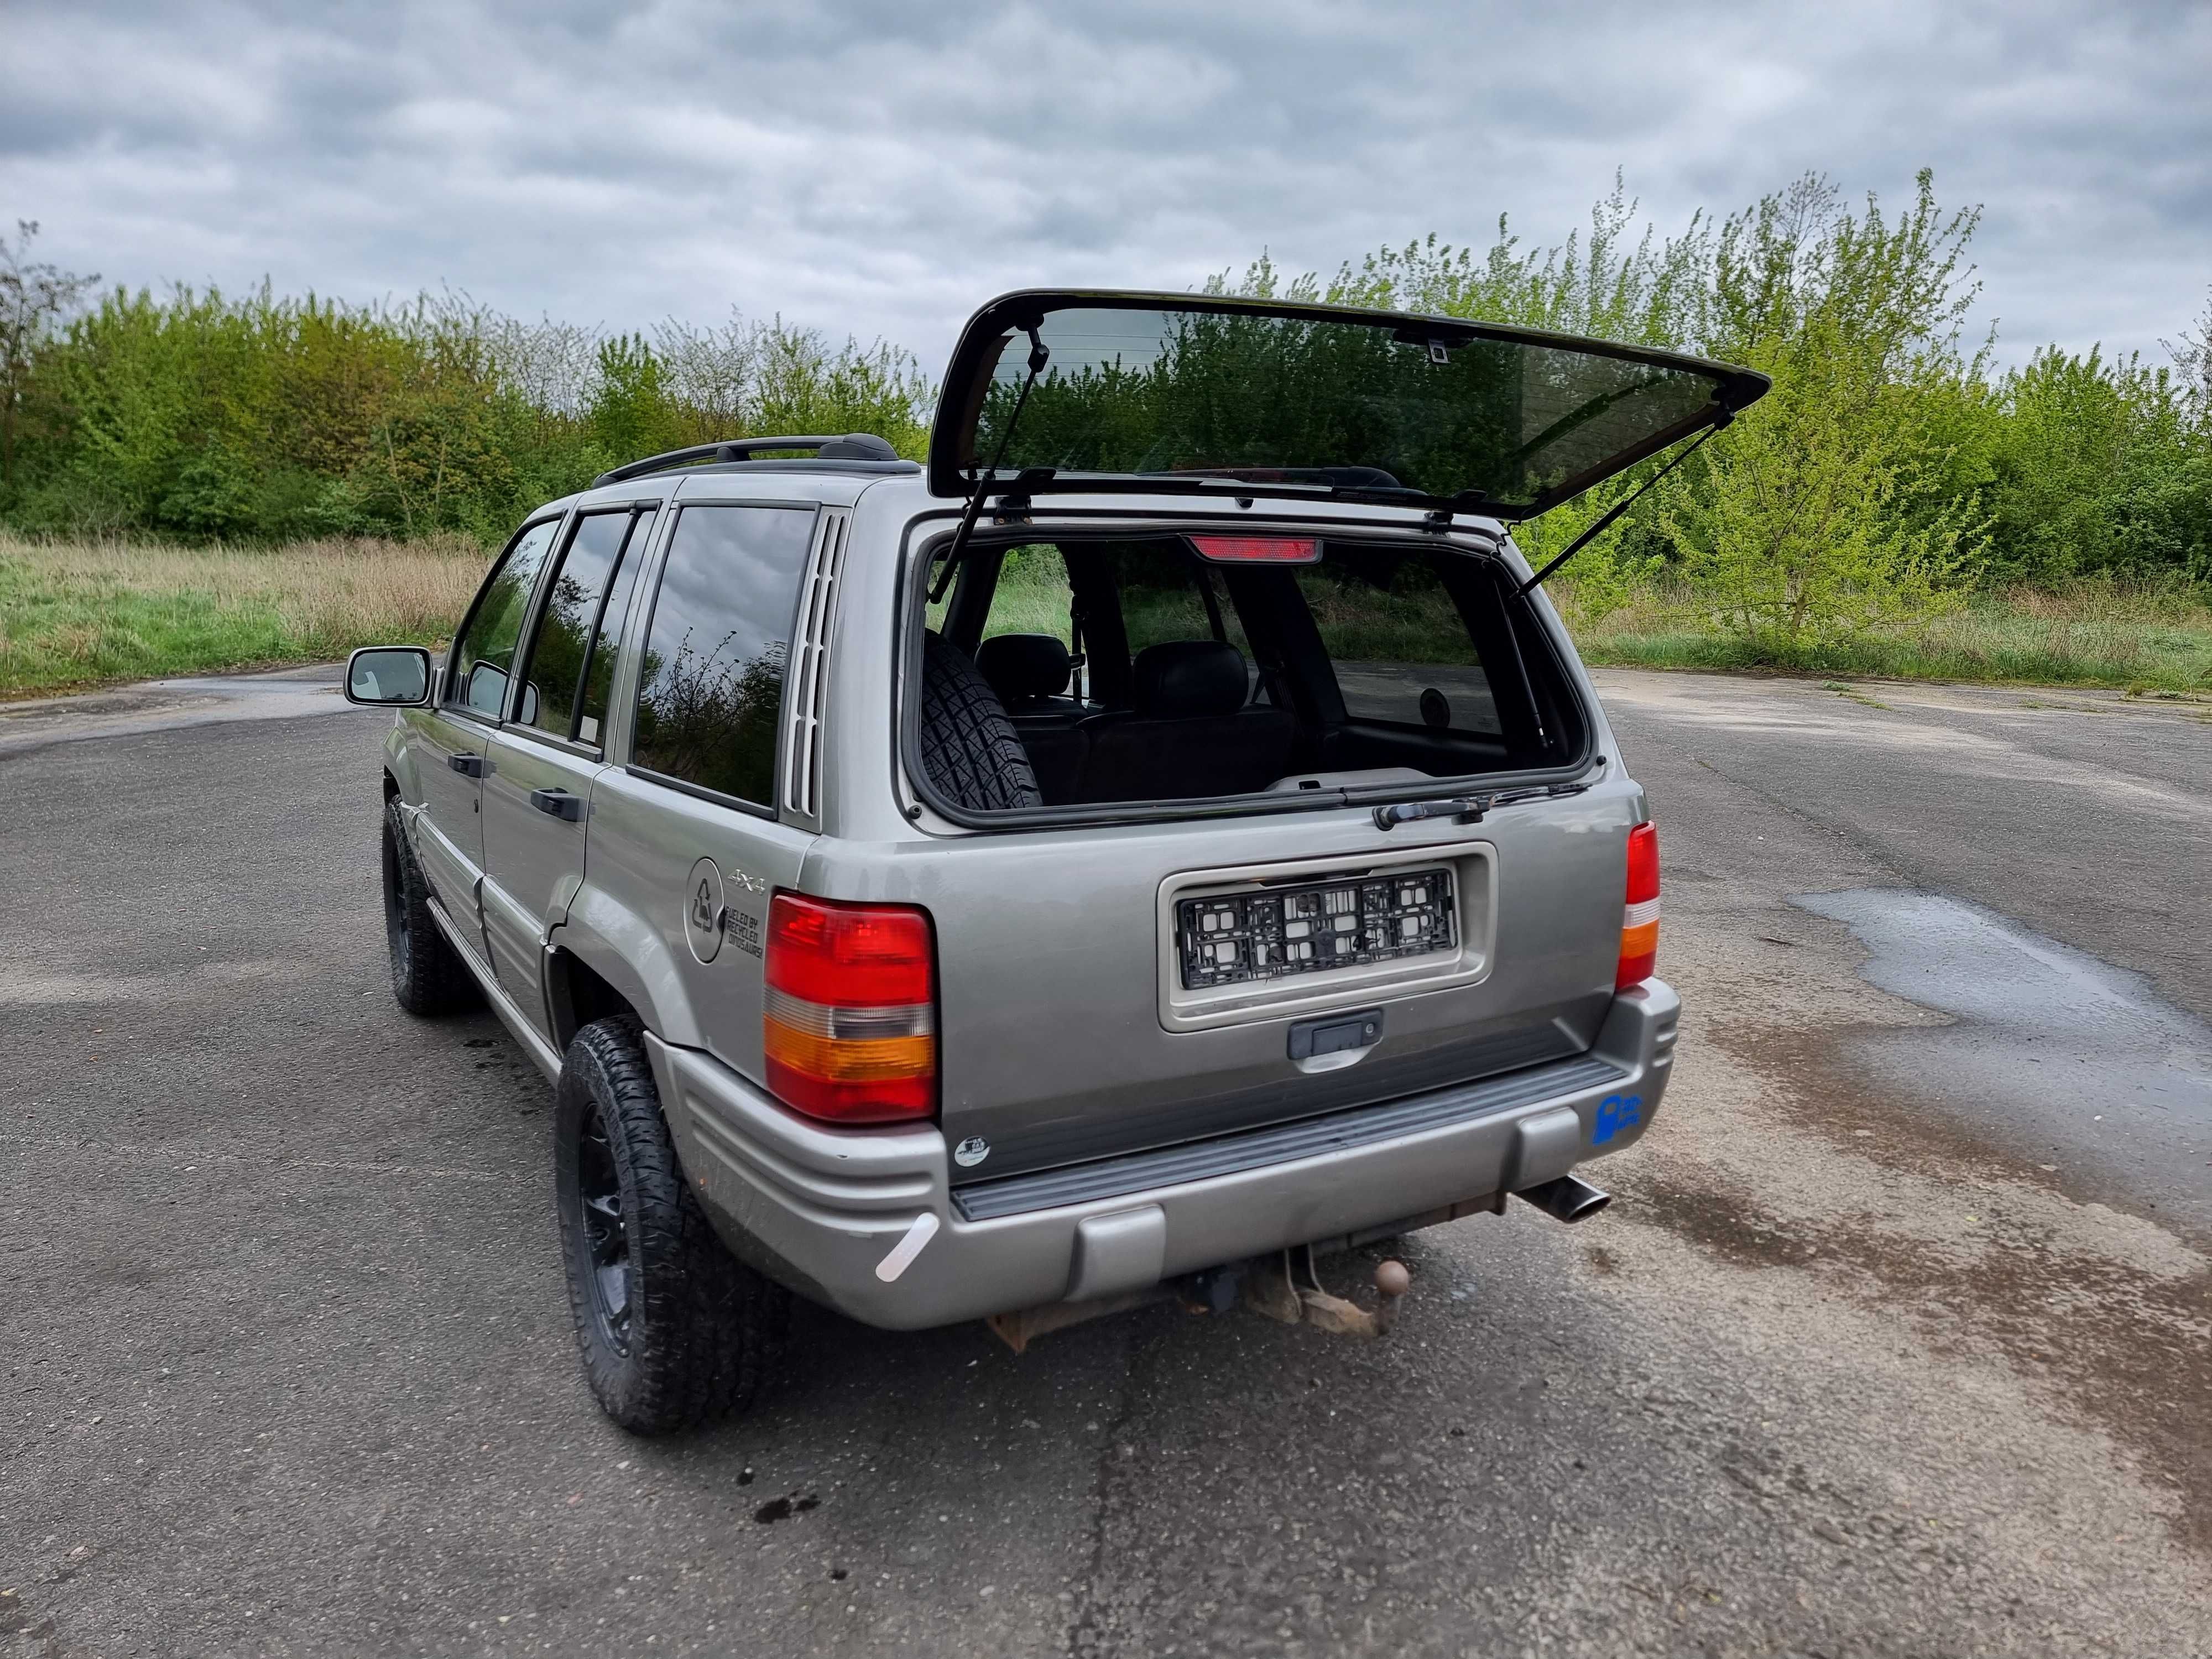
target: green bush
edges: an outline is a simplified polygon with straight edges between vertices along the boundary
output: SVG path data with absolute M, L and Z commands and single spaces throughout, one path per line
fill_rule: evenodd
M 410 538 L 453 531 L 494 542 L 536 503 L 582 487 L 605 468 L 670 447 L 765 431 L 877 431 L 910 456 L 922 453 L 933 389 L 902 350 L 843 343 L 776 320 L 699 330 L 671 322 L 653 331 L 601 338 L 559 323 L 523 324 L 447 294 L 393 307 L 278 297 L 266 287 L 240 297 L 179 286 L 164 295 L 116 289 L 74 312 L 84 284 L 24 259 L 28 228 L 12 249 L 0 238 L 0 362 L 7 369 L 0 460 L 0 521 L 34 532 L 82 537 L 149 532 L 192 539 L 267 541 L 360 534 Z
M 1550 249 L 1524 250 L 1504 222 L 1483 252 L 1429 238 L 1344 264 L 1333 278 L 1285 273 L 1267 258 L 1211 280 L 1209 290 L 1415 310 L 1686 349 L 1763 369 L 1775 389 L 1576 557 L 1577 614 L 1593 623 L 1656 592 L 1668 596 L 1685 634 L 1723 635 L 1729 661 L 1802 662 L 1810 650 L 1932 622 L 1984 588 L 2029 583 L 2055 589 L 2096 574 L 2212 585 L 2212 313 L 2172 350 L 2179 372 L 2045 349 L 2018 371 L 1995 373 L 1990 341 L 1966 351 L 1960 331 L 1978 290 L 1966 255 L 1978 211 L 1943 210 L 1924 172 L 1906 211 L 1892 218 L 1871 198 L 1854 211 L 1826 179 L 1810 175 L 1723 220 L 1697 215 L 1677 237 L 1636 231 L 1637 208 L 1620 186 L 1594 210 L 1589 232 Z M 1657 458 L 1516 532 L 1533 563 L 1559 551 L 1662 466 Z
M 1976 212 L 1942 210 L 1924 173 L 1905 211 L 1893 217 L 1811 175 L 1726 218 L 1695 215 L 1677 236 L 1660 237 L 1617 183 L 1582 234 L 1551 249 L 1524 249 L 1504 222 L 1480 252 L 1430 237 L 1345 264 L 1333 277 L 1285 273 L 1264 257 L 1210 289 L 1413 309 L 1690 349 L 1765 369 L 1776 389 L 1580 555 L 1573 568 L 1582 613 L 1596 618 L 1656 591 L 1680 597 L 1684 627 L 1722 629 L 1739 654 L 1779 662 L 1824 642 L 1925 621 L 1993 586 L 2060 587 L 2094 577 L 2212 586 L 2212 309 L 2172 349 L 2174 369 L 2046 348 L 2009 373 L 1994 369 L 1990 343 L 1962 343 Z M 766 320 L 613 334 L 508 317 L 448 293 L 391 306 L 192 289 L 107 291 L 29 258 L 29 224 L 0 244 L 0 523 L 35 533 L 96 538 L 142 532 L 205 542 L 459 534 L 495 542 L 531 507 L 640 454 L 749 433 L 876 431 L 912 458 L 923 454 L 936 390 L 909 353 Z M 1656 459 L 1519 532 L 1524 551 L 1541 562 L 1653 474 Z M 1048 429 L 1048 398 L 1023 417 Z

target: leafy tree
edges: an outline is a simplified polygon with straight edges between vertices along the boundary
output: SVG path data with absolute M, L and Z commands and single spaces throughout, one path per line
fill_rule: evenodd
M 1502 217 L 1489 244 L 1462 246 L 1434 235 L 1385 247 L 1327 273 L 1289 273 L 1265 256 L 1206 289 L 1491 319 L 1689 350 L 1764 368 L 1777 388 L 1579 556 L 1574 572 L 1585 611 L 1622 601 L 1658 577 L 1760 652 L 1784 657 L 1852 630 L 1908 624 L 1976 581 L 2061 584 L 2087 576 L 2212 583 L 2212 305 L 2169 346 L 2172 367 L 2046 349 L 2010 374 L 1995 370 L 1989 343 L 1962 341 L 1975 212 L 1939 209 L 1926 173 L 1902 214 L 1848 206 L 1831 182 L 1810 174 L 1729 217 L 1695 214 L 1673 235 L 1646 223 L 1620 179 L 1578 231 L 1554 247 L 1525 246 Z M 507 316 L 449 289 L 391 306 L 177 287 L 93 295 L 94 282 L 32 259 L 28 222 L 0 245 L 0 516 L 21 529 L 264 539 L 331 533 L 504 535 L 535 502 L 578 489 L 610 465 L 688 443 L 763 433 L 875 431 L 914 458 L 925 452 L 937 389 L 908 352 L 737 313 L 708 328 L 673 320 L 630 333 Z M 1516 410 L 1461 394 L 1449 420 L 1409 419 L 1404 356 L 1297 329 L 1194 325 L 1158 361 L 1048 374 L 1024 414 L 1017 448 L 1054 465 L 1219 466 L 1261 452 L 1327 465 L 1349 447 L 1384 454 L 1410 483 L 1495 468 L 1518 448 Z M 1651 475 L 1656 458 L 1518 532 L 1525 552 L 1540 562 Z M 987 434 L 1011 409 L 1011 382 L 986 405 Z M 1480 353 L 1462 351 L 1452 372 L 1476 374 Z
M 1814 641 L 1941 609 L 1972 576 L 1987 538 L 1978 494 L 1955 489 L 1951 447 L 1926 417 L 1967 371 L 1958 350 L 1964 316 L 1975 292 L 1964 254 L 1977 212 L 1941 210 L 1923 170 L 1912 207 L 1890 222 L 1870 196 L 1862 214 L 1845 212 L 1832 185 L 1811 176 L 1724 222 L 1717 237 L 1701 345 L 1771 375 L 1775 388 L 1698 457 L 1703 468 L 1669 497 L 1662 518 L 1710 614 L 1762 648 L 1789 655 Z
M 2196 322 L 2194 332 L 2184 330 L 2179 343 L 2161 341 L 2177 364 L 2183 393 L 2192 406 L 2192 414 L 2200 428 L 2212 425 L 2212 290 L 2208 290 L 2207 304 Z
M 641 335 L 621 335 L 602 341 L 598 347 L 596 381 L 585 420 L 590 438 L 615 461 L 636 459 L 678 447 L 683 436 L 684 417 L 671 395 L 659 356 Z
M 0 235 L 0 500 L 14 480 L 15 445 L 19 413 L 30 378 L 35 355 L 47 343 L 58 323 L 76 307 L 83 294 L 99 283 L 98 276 L 65 272 L 50 263 L 29 259 L 30 246 L 40 230 L 37 222 L 19 220 L 14 246 Z

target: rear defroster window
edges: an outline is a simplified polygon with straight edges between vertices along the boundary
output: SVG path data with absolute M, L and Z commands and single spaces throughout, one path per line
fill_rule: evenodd
M 1192 989 L 1357 966 L 1449 950 L 1455 938 L 1451 872 L 1440 867 L 1382 878 L 1316 882 L 1261 893 L 1181 899 L 1176 907 L 1176 937 L 1183 988 Z

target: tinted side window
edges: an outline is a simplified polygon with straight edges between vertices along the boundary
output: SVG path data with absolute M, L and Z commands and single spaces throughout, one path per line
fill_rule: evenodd
M 1415 556 L 1397 560 L 1351 561 L 1332 544 L 1328 562 L 1298 571 L 1298 583 L 1333 659 L 1334 669 L 1348 716 L 1352 720 L 1498 737 L 1502 730 L 1492 686 L 1456 603 L 1446 585 L 1440 560 L 1452 556 Z
M 772 805 L 781 684 L 815 517 L 810 509 L 698 506 L 684 509 L 677 521 L 653 610 L 643 659 L 632 760 L 637 766 L 744 800 Z
M 1150 646 L 1187 641 L 1225 641 L 1237 647 L 1250 668 L 1255 653 L 1237 612 L 1217 574 L 1174 542 L 1126 544 L 1111 551 L 1108 562 L 1115 586 L 1131 663 Z M 1263 701 L 1272 695 L 1264 683 L 1257 688 Z
M 637 517 L 602 609 L 588 660 L 575 735 L 578 742 L 596 744 L 605 743 L 604 728 L 618 645 L 658 512 L 650 508 Z
M 550 585 L 532 646 L 517 719 L 559 738 L 568 738 L 586 660 L 609 584 L 622 554 L 633 515 L 626 509 L 619 512 L 588 514 L 579 518 Z
M 528 601 L 560 522 L 556 518 L 527 527 L 514 543 L 485 585 L 450 655 L 455 668 L 447 684 L 446 701 L 494 720 L 501 715 Z
M 1004 634 L 1052 635 L 1073 649 L 1072 619 L 1073 596 L 1065 560 L 1057 546 L 1031 545 L 1012 549 L 1005 555 L 981 635 L 986 638 Z M 941 627 L 941 617 L 933 614 L 929 625 Z

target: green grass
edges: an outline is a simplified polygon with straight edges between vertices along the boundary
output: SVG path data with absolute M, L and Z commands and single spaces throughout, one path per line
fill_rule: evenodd
M 1886 632 L 1854 635 L 1790 649 L 1746 639 L 1723 627 L 1684 589 L 1656 584 L 1635 592 L 1627 605 L 1592 617 L 1571 580 L 1547 585 L 1586 661 L 1595 665 L 2101 687 L 2185 694 L 2212 692 L 2212 606 L 2197 590 L 2087 581 L 2058 592 L 2020 588 L 1971 597 L 1959 609 Z M 1474 657 L 1451 602 L 1440 592 L 1344 592 L 1316 577 L 1306 583 L 1322 633 L 1334 656 L 1361 660 L 1470 664 Z M 1032 556 L 1008 561 L 986 631 L 1050 633 L 1066 640 L 1069 592 L 1057 557 Z M 1206 622 L 1194 598 L 1150 592 L 1131 625 L 1132 642 L 1205 635 Z
M 274 548 L 186 547 L 143 541 L 73 542 L 27 539 L 0 534 L 0 698 L 28 696 L 133 679 L 330 659 L 362 644 L 386 641 L 435 643 L 449 633 L 489 562 L 485 550 L 462 538 L 405 544 L 363 539 L 315 541 Z
M 131 679 L 331 659 L 362 643 L 442 641 L 465 605 L 489 562 L 485 550 L 462 538 L 404 544 L 362 539 L 315 541 L 272 548 L 34 540 L 0 533 L 0 697 L 22 697 Z M 2058 592 L 2021 589 L 1976 596 L 1955 611 L 1905 627 L 1782 650 L 1726 631 L 1686 592 L 1655 585 L 1601 616 L 1589 615 L 1571 580 L 1548 584 L 1586 661 L 1604 665 L 2104 687 L 2180 695 L 2212 693 L 2212 607 L 2198 591 L 2087 582 Z M 1349 659 L 1438 662 L 1470 661 L 1465 635 L 1441 593 L 1339 595 L 1316 585 L 1316 615 L 1331 651 Z M 1068 592 L 1056 556 L 1010 560 L 988 631 L 1067 634 Z M 1192 597 L 1161 592 L 1130 622 L 1134 643 L 1206 634 L 1205 615 Z
M 1764 669 L 1822 675 L 2083 686 L 2173 693 L 2212 692 L 2212 607 L 2203 594 L 2183 587 L 2133 587 L 2114 583 L 2084 583 L 2057 592 L 2016 589 L 1972 596 L 1957 610 L 1881 632 L 1852 635 L 1792 648 L 1747 640 L 1714 623 L 1686 593 L 1656 587 L 1638 593 L 1628 605 L 1595 619 L 1582 614 L 1572 584 L 1548 584 L 1585 660 L 1594 665 L 1740 671 Z

